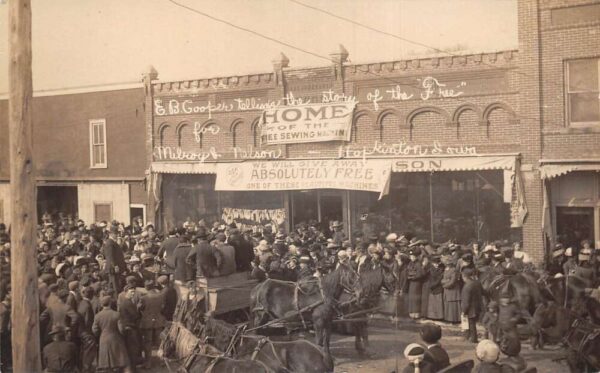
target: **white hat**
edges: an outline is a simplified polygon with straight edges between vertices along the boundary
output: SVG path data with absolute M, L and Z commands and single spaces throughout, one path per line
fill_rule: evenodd
M 484 362 L 490 363 L 494 363 L 498 360 L 500 351 L 498 345 L 492 341 L 487 339 L 483 339 L 485 340 L 480 341 L 476 348 L 476 355 L 478 359 Z
M 425 352 L 425 348 L 419 344 L 415 343 L 411 343 L 406 347 L 404 351 L 404 356 L 410 361 L 408 362 L 412 362 L 418 359 L 418 360 L 422 360 L 424 356 Z
M 348 252 L 347 254 L 346 250 L 341 250 L 339 251 L 338 251 L 337 255 L 340 260 L 347 259 L 348 257 Z
M 393 242 L 397 240 L 398 238 L 397 234 L 395 233 L 391 233 L 386 236 L 386 241 L 389 242 Z
M 60 277 L 60 273 L 62 269 L 66 264 L 66 263 L 62 262 L 64 263 L 60 263 L 56 266 L 55 271 L 55 273 L 57 277 Z

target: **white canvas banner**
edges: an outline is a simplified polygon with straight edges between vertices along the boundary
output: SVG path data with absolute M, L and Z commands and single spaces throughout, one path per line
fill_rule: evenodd
M 320 189 L 339 189 L 378 192 L 384 195 L 391 172 L 391 160 L 345 160 L 327 159 L 321 160 L 260 161 L 227 164 L 223 163 L 217 165 L 217 174 L 215 190 L 222 191 L 266 191 Z
M 261 141 L 262 145 L 304 143 L 331 141 L 350 141 L 353 113 L 356 102 L 352 101 L 288 106 L 280 106 L 265 110 L 261 116 Z

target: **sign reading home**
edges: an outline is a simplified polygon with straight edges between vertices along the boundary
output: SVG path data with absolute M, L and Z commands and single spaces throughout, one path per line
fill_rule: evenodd
M 389 180 L 391 169 L 391 162 L 387 160 L 345 160 L 327 159 L 321 160 L 260 161 L 237 163 L 221 163 L 217 165 L 217 174 L 215 190 L 226 191 L 265 191 L 288 190 L 324 189 L 342 189 L 380 192 L 384 191 Z
M 353 112 L 356 102 L 352 101 L 290 106 L 283 106 L 267 109 L 263 113 L 261 117 L 261 143 L 266 145 L 277 144 L 287 144 L 332 141 L 350 141 Z

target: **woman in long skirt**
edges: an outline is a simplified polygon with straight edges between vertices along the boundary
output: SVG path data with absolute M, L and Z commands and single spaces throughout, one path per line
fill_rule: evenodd
M 440 263 L 440 256 L 432 256 L 431 259 L 432 263 L 429 272 L 429 278 L 428 282 L 429 288 L 428 307 L 427 318 L 434 320 L 444 320 L 444 312 L 443 289 L 441 282 L 444 272 L 444 265 Z
M 406 269 L 407 273 L 407 279 L 409 284 L 408 295 L 409 317 L 416 319 L 421 318 L 422 298 L 422 294 L 423 280 L 425 273 L 421 263 L 418 259 L 420 253 L 420 249 L 416 248 L 410 251 L 409 254 L 410 261 L 408 264 Z
M 459 323 L 461 320 L 461 290 L 459 276 L 454 263 L 447 261 L 441 282 L 443 289 L 444 313 L 444 320 L 453 323 Z

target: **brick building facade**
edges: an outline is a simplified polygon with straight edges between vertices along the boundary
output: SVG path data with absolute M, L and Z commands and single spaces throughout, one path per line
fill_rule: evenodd
M 134 216 L 144 216 L 147 197 L 145 189 L 144 114 L 144 92 L 140 83 L 125 85 L 40 92 L 34 93 L 33 106 L 34 157 L 36 166 L 38 220 L 45 212 L 56 214 L 60 212 L 81 218 L 88 224 L 95 221 L 116 219 L 127 222 Z M 9 137 L 0 135 L 0 221 L 10 224 L 9 151 Z M 0 100 L 0 134 L 8 134 L 8 100 Z
M 147 107 L 153 113 L 147 117 L 147 147 L 154 186 L 156 219 L 164 228 L 200 218 L 249 220 L 240 215 L 266 209 L 285 211 L 283 224 L 288 230 L 300 222 L 314 220 L 322 222 L 343 221 L 349 232 L 378 233 L 383 230 L 407 231 L 438 242 L 454 238 L 462 241 L 473 240 L 521 239 L 520 218 L 514 215 L 525 214 L 520 184 L 520 153 L 530 147 L 525 136 L 514 135 L 521 130 L 517 111 L 519 100 L 518 52 L 513 50 L 484 54 L 428 58 L 357 65 L 347 64 L 348 53 L 341 47 L 331 57 L 331 66 L 301 69 L 288 68 L 289 61 L 283 55 L 273 62 L 274 71 L 262 74 L 171 82 L 158 82 L 156 71 L 146 75 Z M 377 193 L 354 189 L 330 188 L 318 183 L 307 189 L 283 186 L 278 190 L 258 191 L 243 187 L 236 190 L 217 190 L 220 165 L 324 159 L 382 161 L 391 167 L 390 192 L 379 201 Z M 272 106 L 295 107 L 342 103 L 353 99 L 357 101 L 353 111 L 348 141 L 303 142 L 265 145 L 261 135 L 261 114 Z M 237 216 L 226 216 L 232 209 Z
M 531 22 L 530 35 L 523 35 L 526 44 L 533 43 L 536 38 L 540 62 L 539 80 L 541 128 L 541 143 L 539 167 L 546 197 L 548 218 L 546 223 L 548 235 L 576 250 L 583 239 L 590 239 L 598 247 L 600 243 L 600 147 L 600 50 L 600 2 L 576 0 L 546 0 L 539 3 L 537 22 Z M 536 3 L 525 2 L 530 7 Z

